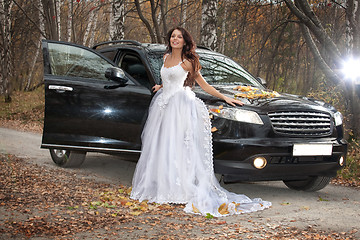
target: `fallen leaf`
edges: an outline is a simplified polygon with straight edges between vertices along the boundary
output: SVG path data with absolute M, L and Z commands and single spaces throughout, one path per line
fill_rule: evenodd
M 228 208 L 228 204 L 224 203 L 223 204 L 222 203 L 218 209 L 218 212 L 223 215 L 228 214 L 229 214 Z
M 200 213 L 200 211 L 193 205 L 195 204 L 192 204 L 192 208 L 194 213 Z

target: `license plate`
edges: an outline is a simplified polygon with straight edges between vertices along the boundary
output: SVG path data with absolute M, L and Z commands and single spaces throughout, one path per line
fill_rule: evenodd
M 293 149 L 293 156 L 328 156 L 332 155 L 332 144 L 322 144 L 313 143 L 309 144 L 294 144 Z

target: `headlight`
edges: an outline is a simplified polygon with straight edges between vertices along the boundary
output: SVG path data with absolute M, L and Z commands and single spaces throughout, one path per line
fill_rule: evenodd
M 227 119 L 236 121 L 249 123 L 263 125 L 263 122 L 259 116 L 256 112 L 240 109 L 235 108 L 231 108 L 215 106 L 208 106 L 210 110 L 211 113 L 216 116 Z
M 335 125 L 337 126 L 342 125 L 343 121 L 343 116 L 338 110 L 334 115 Z

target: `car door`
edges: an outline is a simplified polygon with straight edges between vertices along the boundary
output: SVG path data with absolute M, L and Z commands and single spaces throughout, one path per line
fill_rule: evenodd
M 105 76 L 105 71 L 111 67 L 117 67 L 114 63 L 93 50 L 85 47 L 69 43 L 46 40 L 43 41 L 44 67 L 45 99 L 45 114 L 42 147 L 47 148 L 60 148 L 90 151 L 137 151 L 141 149 L 140 137 L 151 98 L 151 93 L 149 89 L 132 80 L 130 76 L 125 73 L 126 84 L 121 84 L 108 80 Z

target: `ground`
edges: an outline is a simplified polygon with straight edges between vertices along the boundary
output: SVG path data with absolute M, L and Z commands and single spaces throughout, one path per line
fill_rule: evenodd
M 65 170 L 48 168 L 30 163 L 24 159 L 2 154 L 0 159 L 1 171 L 0 211 L 2 216 L 0 220 L 0 231 L 2 239 L 125 239 L 270 239 L 356 239 L 357 228 L 347 232 L 340 232 L 322 231 L 310 225 L 303 229 L 284 225 L 274 224 L 270 218 L 259 223 L 253 213 L 236 216 L 236 220 L 224 218 L 214 218 L 187 214 L 182 211 L 182 205 L 159 205 L 135 202 L 129 199 L 130 189 L 126 186 L 103 183 L 88 179 L 86 175 L 77 174 L 76 170 Z
M 52 163 L 47 151 L 39 148 L 42 135 L 0 128 L 0 151 L 0 239 L 360 239 L 358 218 L 359 220 L 360 193 L 358 188 L 331 185 L 316 193 L 297 192 L 288 189 L 281 183 L 247 183 L 223 186 L 229 190 L 255 197 L 260 197 L 273 203 L 272 208 L 259 212 L 220 218 L 215 218 L 186 214 L 182 209 L 183 205 L 156 205 L 136 202 L 129 199 L 132 173 L 136 163 L 127 160 L 128 156 L 118 157 L 101 154 L 89 154 L 83 166 L 79 169 L 62 169 Z

